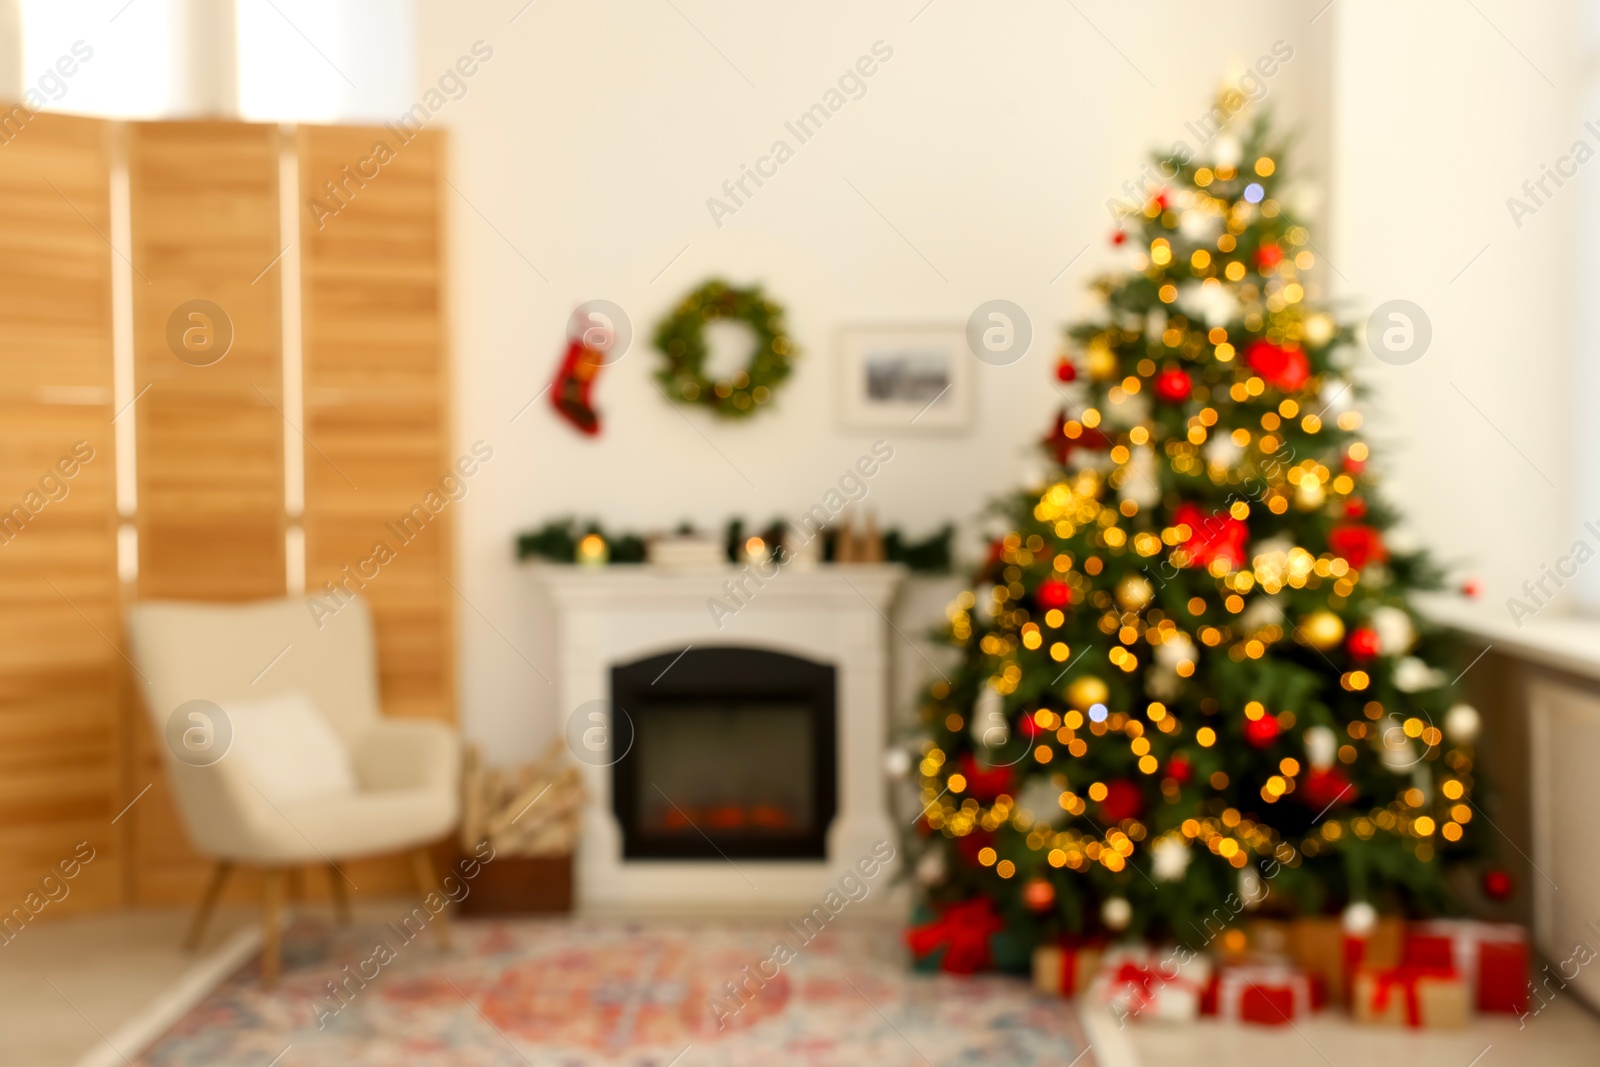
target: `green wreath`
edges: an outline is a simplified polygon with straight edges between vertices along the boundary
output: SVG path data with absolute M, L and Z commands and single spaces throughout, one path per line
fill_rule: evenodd
M 683 403 L 707 405 L 720 416 L 734 419 L 747 417 L 771 400 L 774 389 L 790 375 L 792 358 L 798 354 L 785 330 L 782 307 L 766 298 L 759 285 L 738 289 L 714 278 L 687 295 L 656 328 L 655 345 L 665 355 L 666 365 L 655 375 L 671 399 Z M 707 349 L 703 331 L 707 323 L 729 319 L 747 324 L 755 334 L 756 343 L 746 367 L 728 379 L 712 380 L 704 371 Z

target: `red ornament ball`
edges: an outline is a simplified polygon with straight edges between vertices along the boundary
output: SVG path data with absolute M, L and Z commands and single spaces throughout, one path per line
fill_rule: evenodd
M 1099 813 L 1103 821 L 1109 824 L 1119 823 L 1126 819 L 1137 818 L 1143 811 L 1143 795 L 1137 784 L 1125 779 L 1119 779 L 1106 783 L 1107 795 L 1099 805 Z
M 1111 243 L 1116 246 L 1121 246 L 1126 242 L 1127 236 L 1125 232 L 1121 230 L 1115 230 L 1111 237 Z
M 1180 368 L 1167 368 L 1157 377 L 1154 386 L 1158 398 L 1168 403 L 1180 403 L 1187 400 L 1192 392 L 1193 384 L 1190 375 Z
M 1165 775 L 1180 785 L 1186 784 L 1192 779 L 1193 769 L 1190 760 L 1180 752 L 1170 757 L 1165 770 Z
M 1380 648 L 1379 636 L 1375 630 L 1367 627 L 1358 627 L 1350 632 L 1346 644 L 1347 650 L 1351 656 L 1360 659 L 1370 658 L 1378 655 Z
M 1056 375 L 1059 381 L 1069 383 L 1075 380 L 1077 376 L 1077 370 L 1075 364 L 1069 359 L 1063 358 L 1058 361 L 1056 368 Z
M 1246 364 L 1270 385 L 1283 392 L 1295 392 L 1302 388 L 1310 378 L 1310 365 L 1305 353 L 1299 349 L 1287 349 L 1267 341 L 1259 339 L 1252 342 L 1246 350 Z
M 1345 776 L 1336 768 L 1314 769 L 1307 772 L 1295 794 L 1308 806 L 1320 810 L 1331 807 L 1335 802 L 1352 803 L 1358 796 L 1357 791 Z
M 1497 901 L 1504 901 L 1509 899 L 1515 891 L 1515 886 L 1511 875 L 1503 869 L 1495 868 L 1487 871 L 1483 877 L 1483 890 L 1488 897 Z
M 1337 526 L 1329 532 L 1327 540 L 1329 549 L 1347 561 L 1350 566 L 1358 570 L 1363 569 L 1370 563 L 1381 563 L 1387 559 L 1387 550 L 1379 530 L 1369 526 L 1352 524 Z
M 1277 266 L 1284 259 L 1282 249 L 1275 243 L 1268 242 L 1261 245 L 1257 250 L 1254 257 L 1258 266 L 1264 269 L 1269 269 Z
M 1035 600 L 1039 607 L 1046 610 L 1053 609 L 1064 609 L 1071 601 L 1071 588 L 1065 582 L 1051 578 L 1041 582 L 1035 591 Z
M 1274 716 L 1265 714 L 1259 719 L 1247 719 L 1244 728 L 1245 737 L 1248 743 L 1257 748 L 1264 748 L 1272 744 L 1277 738 L 1281 732 L 1279 724 Z
M 1461 585 L 1460 591 L 1462 595 L 1471 599 L 1475 599 L 1481 595 L 1482 590 L 1479 581 L 1475 579 L 1467 579 Z
M 1034 877 L 1025 883 L 1022 890 L 1022 898 L 1025 905 L 1031 910 L 1037 912 L 1045 912 L 1053 906 L 1056 898 L 1056 892 L 1052 883 L 1043 877 Z
M 1351 498 L 1346 501 L 1344 511 L 1346 517 L 1353 519 L 1360 519 L 1365 517 L 1368 510 L 1366 502 L 1359 498 Z
M 991 804 L 1000 794 L 1011 792 L 1014 779 L 1011 768 L 1004 765 L 989 767 L 979 764 L 971 752 L 962 755 L 958 762 L 960 771 L 965 778 L 967 794 L 982 804 Z

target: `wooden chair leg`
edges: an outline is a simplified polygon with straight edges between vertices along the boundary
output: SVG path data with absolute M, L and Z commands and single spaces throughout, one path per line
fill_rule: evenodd
M 198 905 L 191 924 L 182 946 L 188 951 L 196 951 L 233 866 L 231 862 L 219 861 L 215 866 L 210 880 Z
M 411 852 L 411 859 L 419 893 L 424 897 L 439 890 L 439 886 L 435 881 L 430 856 L 426 847 Z M 434 919 L 441 947 L 447 950 L 451 947 L 448 913 L 448 899 L 446 905 Z
M 263 873 L 263 932 L 261 966 L 262 986 L 271 990 L 276 984 L 280 973 L 281 925 L 286 878 L 286 872 L 280 869 L 269 869 Z
M 335 865 L 330 863 L 327 869 L 330 883 L 330 890 L 336 918 L 341 925 L 348 925 L 351 921 L 351 912 L 345 877 L 339 868 Z

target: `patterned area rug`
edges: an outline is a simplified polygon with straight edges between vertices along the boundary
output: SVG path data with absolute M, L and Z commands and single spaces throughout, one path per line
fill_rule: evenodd
M 453 925 L 454 949 L 438 950 L 431 929 L 409 941 L 392 925 L 341 928 L 302 919 L 286 932 L 283 980 L 271 994 L 261 991 L 254 962 L 233 976 L 169 1031 L 138 1061 L 141 1067 L 513 1067 L 588 1067 L 601 1064 L 653 1067 L 928 1065 L 1092 1065 L 1084 1036 L 1068 1002 L 1037 998 L 1016 978 L 913 975 L 891 930 L 830 928 L 808 943 L 780 924 L 611 923 L 579 920 L 464 921 Z M 773 951 L 780 939 L 793 948 L 792 959 Z

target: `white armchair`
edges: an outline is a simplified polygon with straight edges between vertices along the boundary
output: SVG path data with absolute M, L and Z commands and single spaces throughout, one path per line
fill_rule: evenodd
M 231 871 L 237 864 L 262 868 L 264 892 L 263 982 L 277 979 L 280 910 L 289 873 L 305 866 L 327 866 L 340 918 L 349 916 L 342 860 L 409 851 L 419 889 L 425 896 L 436 889 L 426 846 L 449 835 L 459 820 L 460 743 L 455 730 L 439 721 L 386 719 L 380 715 L 372 621 L 364 601 L 347 602 L 335 615 L 314 619 L 303 600 L 290 598 L 242 604 L 144 602 L 129 609 L 129 631 L 134 663 L 146 684 L 140 685 L 172 785 L 181 820 L 194 848 L 218 862 L 190 929 L 188 945 L 195 947 Z M 180 704 L 202 699 L 221 708 L 270 705 L 274 696 L 292 703 L 302 694 L 333 730 L 322 729 L 323 749 L 344 749 L 332 757 L 348 770 L 343 788 L 295 796 L 280 792 L 278 801 L 252 777 L 247 751 L 180 756 L 169 739 L 169 721 Z M 443 913 L 436 919 L 441 940 L 449 945 Z M 215 723 L 218 748 L 230 725 Z M 304 754 L 325 760 L 328 751 Z

